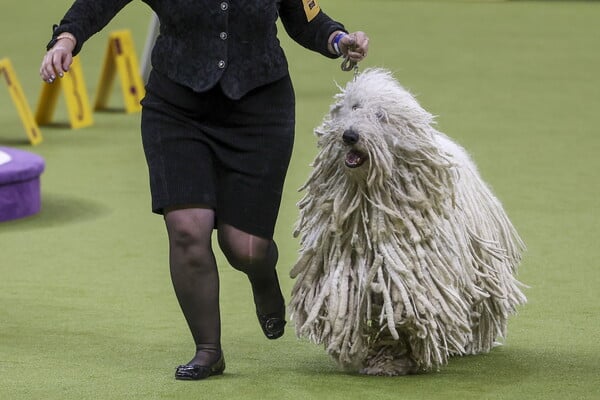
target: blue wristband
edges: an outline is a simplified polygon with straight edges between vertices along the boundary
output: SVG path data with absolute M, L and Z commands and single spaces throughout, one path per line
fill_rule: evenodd
M 334 38 L 332 41 L 332 46 L 337 55 L 340 56 L 342 55 L 342 52 L 339 46 L 339 43 L 341 39 L 347 35 L 347 34 L 343 32 L 339 32 Z

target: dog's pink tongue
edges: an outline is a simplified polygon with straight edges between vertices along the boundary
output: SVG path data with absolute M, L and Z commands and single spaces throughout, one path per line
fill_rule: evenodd
M 346 158 L 345 163 L 347 167 L 354 168 L 359 166 L 362 164 L 363 160 L 361 156 L 358 152 L 353 151 L 349 151 L 346 156 Z

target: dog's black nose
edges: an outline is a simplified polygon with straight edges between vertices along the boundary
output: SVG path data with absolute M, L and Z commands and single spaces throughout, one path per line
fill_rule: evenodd
M 345 144 L 352 145 L 357 143 L 359 139 L 359 135 L 355 130 L 351 129 L 346 129 L 348 130 L 345 130 L 342 136 L 343 141 Z

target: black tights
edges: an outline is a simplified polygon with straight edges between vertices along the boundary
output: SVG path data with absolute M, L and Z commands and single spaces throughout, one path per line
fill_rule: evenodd
M 206 208 L 184 208 L 168 210 L 164 215 L 170 244 L 170 272 L 176 295 L 196 345 L 196 355 L 188 364 L 210 365 L 219 357 L 221 348 L 220 339 L 219 279 L 215 257 L 213 252 L 211 239 L 215 215 L 213 210 Z M 274 241 L 249 234 L 226 224 L 218 224 L 218 242 L 220 247 L 230 264 L 247 275 L 251 284 L 257 309 L 264 314 L 279 312 L 284 308 L 284 301 L 280 288 L 275 268 L 278 257 L 277 247 Z

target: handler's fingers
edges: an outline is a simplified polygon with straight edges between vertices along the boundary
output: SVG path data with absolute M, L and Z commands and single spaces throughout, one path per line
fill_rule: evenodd
M 40 69 L 40 75 L 43 80 L 49 83 L 52 83 L 56 77 L 52 62 L 52 54 L 49 52 L 47 52 L 44 57 Z
M 52 54 L 52 62 L 54 70 L 58 75 L 58 76 L 63 77 L 65 70 L 62 65 L 65 64 L 68 54 L 68 52 L 64 49 L 60 47 L 56 46 L 51 50 Z M 68 66 L 71 64 L 67 64 L 67 68 Z
M 358 31 L 360 32 L 356 32 L 356 40 L 357 50 L 363 54 L 363 57 L 366 57 L 368 52 L 369 43 L 369 39 L 367 35 L 363 32 Z
M 70 52 L 68 52 L 65 56 L 63 60 L 62 67 L 63 71 L 68 72 L 73 60 L 72 53 Z
M 362 60 L 366 57 L 368 50 L 369 39 L 365 33 L 359 31 L 347 35 L 340 40 L 340 44 L 343 52 L 346 57 L 353 61 L 357 62 Z
M 57 76 L 62 77 L 69 68 L 72 62 L 72 55 L 70 50 L 59 46 L 55 46 L 49 51 L 45 55 L 40 68 L 40 75 L 43 80 L 51 84 L 55 80 Z

